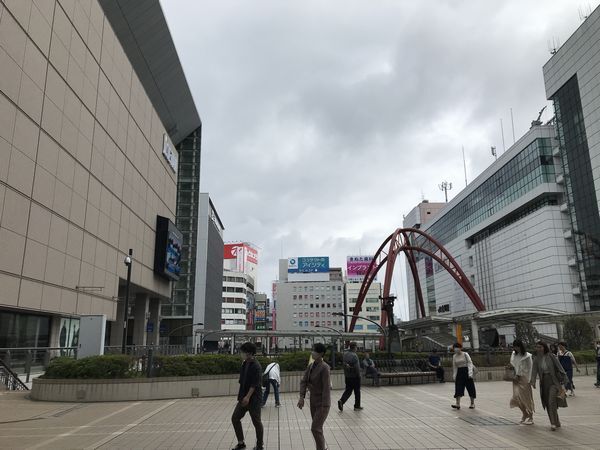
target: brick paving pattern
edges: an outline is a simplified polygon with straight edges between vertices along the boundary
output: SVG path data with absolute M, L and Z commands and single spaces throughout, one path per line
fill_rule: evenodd
M 508 407 L 511 389 L 510 384 L 503 382 L 478 383 L 477 409 L 471 411 L 466 407 L 458 411 L 451 410 L 453 383 L 373 388 L 363 387 L 363 411 L 354 412 L 351 398 L 341 414 L 334 405 L 342 391 L 333 391 L 334 406 L 324 427 L 329 450 L 427 448 L 472 449 L 521 448 L 600 449 L 600 390 L 593 387 L 594 377 L 577 377 L 577 397 L 568 399 L 569 408 L 559 410 L 563 427 L 554 433 L 549 430 L 549 421 L 539 402 L 539 393 L 535 391 L 536 407 L 535 426 L 518 425 L 520 411 Z M 103 403 L 50 403 L 29 401 L 24 393 L 0 392 L 0 448 L 80 449 L 229 449 L 236 443 L 230 420 L 235 401 L 234 397 L 224 397 L 137 402 Z M 282 408 L 274 408 L 272 395 L 262 417 L 265 428 L 265 449 L 314 449 L 310 426 L 309 408 L 296 409 L 297 394 L 282 394 Z M 254 446 L 254 433 L 248 415 L 244 420 L 247 448 Z

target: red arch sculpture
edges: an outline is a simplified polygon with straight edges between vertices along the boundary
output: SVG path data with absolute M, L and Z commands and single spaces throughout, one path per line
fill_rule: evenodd
M 398 228 L 385 240 L 374 255 L 361 286 L 348 332 L 353 331 L 367 293 L 379 270 L 386 264 L 386 270 L 383 288 L 381 326 L 392 325 L 392 315 L 394 298 L 390 297 L 390 291 L 396 258 L 399 253 L 403 252 L 406 256 L 414 281 L 421 317 L 426 317 L 424 300 L 418 275 L 417 264 L 415 253 L 423 253 L 429 256 L 439 263 L 458 283 L 478 311 L 484 311 L 485 307 L 479 296 L 456 261 L 442 245 L 427 233 L 415 228 Z

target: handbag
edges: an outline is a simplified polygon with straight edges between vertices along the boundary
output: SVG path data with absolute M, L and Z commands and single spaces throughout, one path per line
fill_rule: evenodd
M 514 367 L 510 366 L 506 366 L 504 370 L 503 378 L 503 381 L 512 382 L 514 381 L 516 377 L 516 373 Z
M 557 407 L 564 408 L 568 407 L 566 397 L 566 390 L 562 384 L 557 395 Z

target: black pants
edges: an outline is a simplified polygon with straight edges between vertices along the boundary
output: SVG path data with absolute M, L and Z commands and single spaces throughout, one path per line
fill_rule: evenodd
M 440 381 L 444 381 L 444 369 L 442 366 L 438 366 L 435 370 L 436 370 L 436 375 L 438 380 Z
M 354 377 L 350 378 L 346 377 L 345 380 L 345 384 L 346 388 L 341 398 L 341 402 L 345 403 L 354 391 L 355 401 L 354 407 L 361 407 L 361 394 L 360 390 L 361 382 L 360 377 Z
M 244 408 L 239 401 L 237 404 L 231 418 L 232 422 L 238 442 L 244 442 L 244 436 L 241 420 L 245 415 L 247 411 L 249 413 L 256 432 L 257 446 L 260 447 L 263 445 L 263 435 L 264 431 L 261 419 L 261 406 L 260 401 L 255 401 L 252 399 L 250 403 Z
M 457 371 L 455 382 L 455 398 L 462 397 L 464 396 L 465 386 L 469 395 L 472 399 L 476 399 L 476 391 L 475 387 L 474 380 L 468 376 L 468 369 L 465 367 L 460 367 Z

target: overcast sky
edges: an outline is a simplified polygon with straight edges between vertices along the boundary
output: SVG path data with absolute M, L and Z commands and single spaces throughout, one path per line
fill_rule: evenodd
M 501 118 L 507 147 L 513 142 L 510 113 L 512 107 L 516 139 L 526 132 L 539 110 L 546 104 L 541 66 L 549 59 L 549 41 L 565 41 L 581 23 L 580 14 L 599 3 L 568 0 L 451 1 L 253 0 L 202 1 L 198 0 L 160 0 L 203 123 L 201 191 L 209 192 L 224 224 L 226 241 L 251 241 L 259 247 L 258 288 L 270 294 L 271 281 L 277 278 L 277 259 L 292 256 L 330 256 L 331 265 L 344 267 L 347 254 L 372 254 L 423 196 L 431 201 L 444 201 L 437 184 L 444 180 L 452 182 L 451 198 L 465 186 L 461 146 L 465 148 L 468 180 L 472 180 L 493 161 L 490 145 L 502 152 Z M 402 265 L 392 289 L 400 299 L 397 311 L 406 321 L 406 288 Z M 541 119 L 550 119 L 553 113 L 549 109 Z

